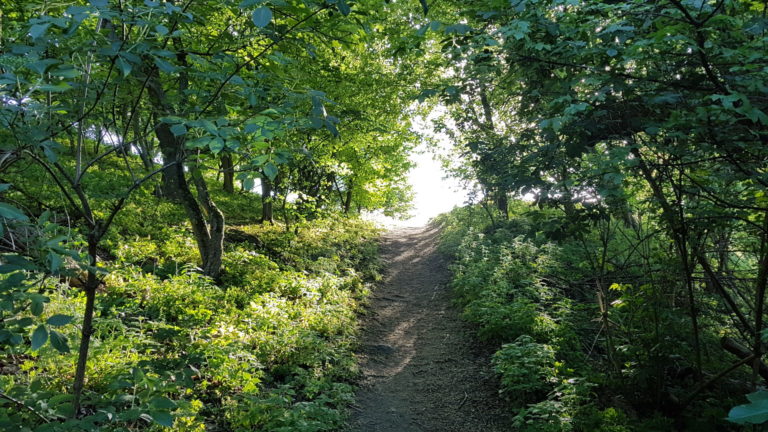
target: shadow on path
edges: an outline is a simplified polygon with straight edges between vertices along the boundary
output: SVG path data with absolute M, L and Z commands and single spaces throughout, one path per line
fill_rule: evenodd
M 502 405 L 498 398 L 496 381 L 489 364 L 489 350 L 476 343 L 472 332 L 460 318 L 458 312 L 452 305 L 447 285 L 450 278 L 446 258 L 437 252 L 438 230 L 435 226 L 393 230 L 384 236 L 382 257 L 386 268 L 384 283 L 372 294 L 369 314 L 364 321 L 363 344 L 359 356 L 363 377 L 350 423 L 350 430 L 357 432 L 486 432 L 509 430 Z

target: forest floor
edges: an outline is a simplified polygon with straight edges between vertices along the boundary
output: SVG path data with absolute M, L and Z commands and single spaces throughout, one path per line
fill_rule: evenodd
M 358 354 L 363 376 L 350 422 L 350 430 L 357 432 L 488 432 L 509 430 L 509 422 L 498 394 L 497 382 L 488 360 L 493 350 L 478 343 L 472 329 L 461 320 L 458 309 L 452 305 L 448 284 L 450 277 L 447 258 L 437 251 L 438 227 L 397 229 L 384 235 L 382 257 L 385 268 L 385 280 L 372 294 L 369 312 L 363 322 L 362 346 Z

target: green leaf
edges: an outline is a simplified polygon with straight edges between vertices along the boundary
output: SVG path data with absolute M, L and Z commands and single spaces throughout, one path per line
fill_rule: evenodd
M 170 124 L 183 123 L 185 120 L 183 118 L 176 116 L 166 116 L 161 118 L 160 117 L 160 121 L 164 123 Z
M 613 57 L 617 55 L 618 54 L 617 50 L 613 48 L 609 48 L 606 52 L 607 55 L 611 57 Z
M 122 57 L 119 56 L 116 61 L 116 65 L 121 72 L 124 78 L 128 76 L 131 72 L 133 67 L 129 62 Z
M 53 347 L 61 353 L 69 353 L 70 351 L 68 344 L 67 338 L 62 334 L 56 331 L 50 331 L 50 341 Z
M 333 122 L 326 120 L 325 122 L 325 126 L 327 130 L 331 132 L 331 133 L 334 137 L 338 137 L 340 135 L 339 132 Z
M 38 90 L 48 92 L 52 92 L 56 93 L 65 92 L 73 87 L 66 82 L 60 82 L 55 84 L 44 84 L 39 87 L 38 86 Z
M 43 24 L 38 24 L 32 25 L 30 29 L 29 34 L 33 39 L 36 39 L 44 35 L 47 30 L 51 25 L 51 23 L 45 23 Z
M 244 133 L 249 134 L 256 132 L 262 129 L 262 128 L 263 127 L 258 124 L 253 123 L 249 123 L 244 126 L 243 131 Z
M 526 21 L 517 20 L 512 22 L 509 26 L 505 27 L 502 31 L 505 35 L 511 36 L 518 40 L 524 39 L 530 31 L 530 23 Z
M 196 122 L 199 127 L 201 127 L 209 133 L 215 136 L 218 132 L 218 128 L 215 123 L 211 121 L 206 119 L 203 119 Z
M 159 35 L 163 36 L 168 34 L 169 33 L 169 29 L 166 26 L 162 25 L 157 25 L 156 27 L 155 25 L 155 30 Z
M 253 178 L 249 177 L 242 180 L 243 189 L 247 191 L 252 191 L 255 185 L 255 181 Z
M 243 0 L 238 6 L 240 9 L 244 9 L 255 5 L 263 3 L 264 0 Z
M 35 296 L 37 297 L 33 297 L 30 308 L 30 312 L 31 312 L 33 316 L 39 316 L 43 313 L 44 309 L 44 301 L 42 296 Z
M 272 19 L 272 13 L 271 8 L 264 6 L 258 8 L 253 12 L 252 16 L 252 20 L 255 25 L 260 28 L 264 28 L 269 24 Z
M 80 71 L 76 69 L 70 65 L 62 65 L 48 72 L 52 75 L 61 78 L 66 78 L 70 79 L 75 78 L 81 75 Z
M 175 409 L 177 405 L 175 402 L 168 398 L 163 396 L 159 396 L 152 399 L 149 404 L 153 408 L 160 410 L 168 410 Z
M 73 316 L 60 314 L 56 314 L 47 319 L 47 323 L 50 325 L 59 327 L 68 324 L 73 320 Z
M 264 174 L 271 180 L 275 180 L 277 173 L 278 175 L 278 170 L 277 166 L 273 163 L 272 162 L 268 162 L 264 165 L 263 170 Z
M 203 137 L 188 141 L 185 142 L 186 148 L 190 149 L 203 148 L 209 146 L 209 143 L 214 139 L 209 136 Z
M 456 24 L 447 26 L 444 30 L 446 34 L 456 34 L 461 35 L 466 34 L 472 31 L 472 27 L 468 25 L 464 24 Z
M 185 135 L 187 133 L 187 129 L 185 125 L 180 123 L 181 124 L 176 124 L 170 127 L 170 129 L 174 136 L 178 137 L 179 136 Z
M 168 427 L 172 427 L 174 422 L 174 418 L 170 413 L 163 411 L 153 411 L 149 413 L 152 419 L 152 420 L 162 426 Z
M 761 390 L 747 395 L 748 400 L 752 403 L 737 406 L 731 409 L 727 418 L 728 421 L 739 424 L 761 424 L 768 421 L 768 392 Z
M 48 404 L 51 406 L 55 406 L 72 401 L 74 397 L 73 395 L 69 394 L 59 394 L 57 395 L 52 397 L 48 400 Z
M 53 59 L 44 59 L 38 61 L 27 64 L 26 67 L 31 70 L 36 72 L 41 75 L 44 75 L 47 71 L 49 69 L 55 65 L 59 64 L 61 60 Z
M 23 337 L 21 334 L 15 333 L 11 333 L 9 343 L 14 346 L 18 346 L 19 344 L 20 346 L 23 341 Z
M 311 115 L 316 118 L 324 118 L 326 115 L 326 111 L 324 106 L 319 96 L 312 96 L 311 99 L 312 104 L 312 108 Z
M 58 154 L 53 150 L 61 147 L 59 143 L 50 140 L 40 144 L 40 146 L 43 150 L 44 153 L 49 162 L 54 163 L 58 161 Z
M 342 15 L 347 16 L 351 13 L 351 9 L 349 5 L 347 4 L 345 0 L 337 0 L 337 6 Z
M 661 128 L 653 126 L 650 126 L 646 128 L 645 131 L 648 135 L 654 136 L 659 134 Z
M 27 216 L 23 214 L 20 210 L 15 207 L 5 203 L 0 202 L 0 217 L 11 220 L 16 220 L 25 222 L 29 220 Z
M 584 102 L 579 102 L 581 103 L 572 104 L 565 109 L 564 113 L 567 115 L 572 116 L 580 112 L 582 112 L 586 110 L 589 106 L 588 104 Z
M 3 183 L 1 184 L 0 185 L 0 192 L 3 192 L 9 189 L 11 185 L 12 184 Z
M 36 351 L 44 345 L 48 339 L 48 332 L 44 325 L 39 325 L 34 331 L 31 338 L 31 350 Z
M 159 69 L 163 72 L 167 73 L 171 73 L 175 72 L 178 68 L 172 64 L 164 60 L 159 58 L 154 58 L 154 62 Z
M 214 139 L 212 139 L 209 143 L 209 149 L 215 154 L 217 154 L 222 151 L 225 147 L 225 143 L 223 139 L 218 137 Z

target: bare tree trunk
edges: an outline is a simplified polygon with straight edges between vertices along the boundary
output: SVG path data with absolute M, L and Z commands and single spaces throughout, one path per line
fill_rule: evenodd
M 273 212 L 272 184 L 271 180 L 267 176 L 263 175 L 261 179 L 262 199 L 262 215 L 261 222 L 263 223 L 267 222 L 274 223 Z
M 191 175 L 197 191 L 198 199 L 202 208 L 207 215 L 208 222 L 207 243 L 205 250 L 200 250 L 204 273 L 216 279 L 219 279 L 222 262 L 224 233 L 225 231 L 225 223 L 223 214 L 211 199 L 204 179 L 198 167 L 196 165 L 190 168 Z
M 199 203 L 191 191 L 184 172 L 183 155 L 183 142 L 173 135 L 168 124 L 161 123 L 156 129 L 165 164 L 175 161 L 178 162 L 167 167 L 163 172 L 163 194 L 167 199 L 182 205 L 191 224 L 201 258 L 203 270 L 205 274 L 217 279 L 220 273 L 221 257 L 223 253 L 224 220 L 221 213 L 208 196 L 204 181 L 198 167 L 193 166 L 190 170 L 198 192 Z
M 498 209 L 501 213 L 504 220 L 509 220 L 509 203 L 507 194 L 505 190 L 499 189 L 496 193 L 495 201 Z
M 86 297 L 86 303 L 84 313 L 82 329 L 75 374 L 73 385 L 73 403 L 74 411 L 73 416 L 77 417 L 79 413 L 89 351 L 91 337 L 93 333 L 93 322 L 95 306 L 95 297 L 99 282 L 97 276 L 93 270 L 89 270 L 87 276 L 86 284 L 84 290 Z M 90 260 L 89 264 L 94 268 L 97 264 L 97 247 L 99 240 L 94 238 L 93 232 L 89 237 L 88 244 L 88 248 Z
M 198 193 L 199 202 L 192 193 L 184 172 L 185 144 L 183 137 L 178 137 L 173 134 L 168 123 L 160 122 L 155 129 L 155 134 L 158 139 L 163 162 L 167 166 L 162 173 L 162 189 L 164 197 L 173 202 L 181 204 L 185 211 L 191 224 L 201 258 L 203 272 L 217 280 L 220 274 L 223 251 L 224 221 L 223 216 L 208 195 L 204 180 L 196 165 L 191 170 Z M 152 71 L 154 75 L 148 81 L 147 88 L 152 102 L 160 117 L 171 114 L 172 110 L 167 104 L 165 94 L 156 71 Z
M 226 193 L 233 194 L 234 192 L 234 166 L 233 159 L 231 154 L 227 152 L 222 152 L 221 157 L 221 168 L 223 176 L 223 189 Z
M 353 195 L 353 190 L 350 184 L 346 192 L 345 199 L 343 205 L 344 214 L 348 215 L 351 207 Z

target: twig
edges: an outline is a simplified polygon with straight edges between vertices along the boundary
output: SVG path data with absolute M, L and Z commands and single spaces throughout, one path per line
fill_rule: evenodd
M 23 402 L 12 397 L 0 391 L 0 398 L 6 399 L 6 400 L 10 401 L 20 407 L 24 408 L 28 410 L 34 414 L 46 423 L 50 423 L 50 420 L 34 409 L 30 407 Z
M 456 409 L 458 410 L 461 409 L 466 402 L 468 398 L 468 395 L 465 391 L 464 396 L 464 398 L 463 399 Z
M 749 355 L 732 365 L 715 376 L 707 381 L 701 384 L 695 389 L 691 393 L 684 401 L 682 405 L 682 409 L 686 407 L 692 402 L 693 402 L 698 395 L 700 393 L 708 387 L 724 377 L 731 372 L 755 359 L 755 355 Z

